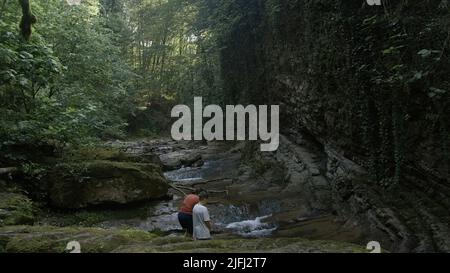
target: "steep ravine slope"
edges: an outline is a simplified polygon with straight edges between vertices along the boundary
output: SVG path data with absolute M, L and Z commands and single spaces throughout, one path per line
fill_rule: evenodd
M 383 1 L 383 7 L 370 7 L 363 1 L 260 0 L 256 1 L 236 1 L 227 8 L 245 16 L 231 22 L 229 33 L 223 35 L 222 68 L 226 92 L 233 103 L 280 104 L 281 112 L 281 130 L 295 141 L 299 134 L 310 136 L 322 151 L 325 163 L 324 170 L 331 190 L 332 204 L 338 214 L 347 219 L 358 219 L 373 234 L 393 251 L 449 251 L 450 195 L 449 170 L 449 79 L 450 15 L 448 1 Z

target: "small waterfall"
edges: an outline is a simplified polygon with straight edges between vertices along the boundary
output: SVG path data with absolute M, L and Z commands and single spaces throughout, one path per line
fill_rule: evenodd
M 235 160 L 231 159 L 218 159 L 214 160 L 205 160 L 204 165 L 200 167 L 183 167 L 179 169 L 167 172 L 164 174 L 166 178 L 172 181 L 179 182 L 192 182 L 199 181 L 207 179 L 212 179 L 222 177 L 227 177 L 231 173 L 237 169 L 237 164 Z
M 268 215 L 266 216 L 258 217 L 253 220 L 246 220 L 238 222 L 231 223 L 226 226 L 226 228 L 244 237 L 262 237 L 271 235 L 277 228 L 274 224 L 265 222 L 262 221 L 271 217 L 273 215 Z
M 184 167 L 179 169 L 172 171 L 167 172 L 164 174 L 167 179 L 171 181 L 178 182 L 194 182 L 203 180 L 203 176 L 202 173 L 201 168 Z

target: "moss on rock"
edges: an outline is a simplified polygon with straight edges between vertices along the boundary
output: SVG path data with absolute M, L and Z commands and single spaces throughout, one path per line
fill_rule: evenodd
M 69 212 L 65 211 L 57 211 L 49 209 L 44 211 L 38 215 L 37 222 L 44 225 L 63 227 L 73 226 L 88 227 L 95 227 L 100 226 L 104 222 L 119 220 L 145 219 L 149 217 L 149 212 L 155 204 L 154 200 L 149 202 L 139 203 L 131 205 L 109 208 L 103 208 L 83 209 Z
M 163 237 L 157 238 L 149 242 L 119 247 L 115 252 L 130 253 L 158 253 L 162 252 L 175 253 L 264 253 L 268 252 L 279 253 L 364 253 L 368 251 L 360 246 L 348 243 L 328 241 L 313 241 L 300 238 L 266 238 L 250 239 L 235 237 L 230 237 L 226 234 L 209 241 L 193 241 L 178 237 Z
M 0 226 L 7 225 L 33 224 L 35 216 L 35 209 L 31 200 L 27 197 L 21 194 L 13 193 L 0 193 Z
M 368 253 L 363 247 L 348 243 L 329 241 L 313 241 L 300 238 L 269 238 L 247 239 L 225 234 L 216 236 L 212 241 L 193 241 L 181 235 L 172 235 L 161 237 L 155 234 L 137 230 L 108 230 L 96 228 L 58 228 L 47 226 L 34 227 L 18 226 L 0 228 L 0 250 L 11 253 L 60 253 L 65 252 L 66 244 L 72 241 L 78 241 L 81 246 L 81 251 L 85 253 L 103 253 L 107 252 L 126 253 L 225 253 L 259 253 L 263 252 L 286 253 L 308 253 L 313 252 L 328 253 Z
M 102 160 L 122 162 L 144 163 L 148 163 L 152 164 L 161 165 L 161 161 L 157 155 L 152 153 L 134 154 L 126 153 L 119 149 L 114 147 L 96 146 L 93 147 L 89 146 L 84 146 L 72 151 L 67 158 L 65 158 L 66 161 L 77 162 L 89 160 Z
M 50 198 L 52 205 L 57 207 L 75 209 L 104 204 L 123 204 L 161 198 L 167 194 L 168 186 L 159 166 L 152 164 L 106 161 L 92 161 L 80 163 L 66 163 L 57 165 L 54 170 L 46 177 L 50 184 Z
M 144 231 L 132 230 L 108 230 L 97 228 L 77 228 L 73 227 L 61 228 L 46 226 L 17 226 L 15 227 L 8 227 L 0 228 L 0 250 L 3 246 L 3 252 L 16 253 L 62 253 L 67 252 L 66 247 L 69 242 L 74 241 L 78 241 L 81 246 L 82 253 L 105 253 L 110 252 L 121 246 L 141 242 L 149 241 L 157 236 Z

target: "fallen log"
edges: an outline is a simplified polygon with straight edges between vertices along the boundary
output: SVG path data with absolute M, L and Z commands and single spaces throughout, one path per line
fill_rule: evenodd
M 175 190 L 180 192 L 184 195 L 186 196 L 187 194 L 182 190 L 186 190 L 191 192 L 195 192 L 196 189 L 195 188 L 182 185 L 177 185 L 169 184 L 169 186 Z M 224 193 L 228 196 L 229 195 L 229 191 L 227 190 L 205 190 L 206 192 L 211 193 L 216 193 L 216 194 L 220 193 Z
M 191 187 L 196 187 L 194 186 L 202 185 L 215 182 L 227 180 L 232 180 L 232 178 L 225 177 L 227 178 L 221 178 L 209 180 L 199 181 L 200 182 L 187 183 L 183 183 L 183 185 Z
M 194 192 L 196 190 L 195 188 L 181 185 L 173 185 L 176 187 L 180 189 L 182 189 Z
M 207 190 L 208 193 L 218 193 L 216 194 L 221 193 L 225 193 L 227 197 L 229 195 L 229 191 L 227 190 Z
M 176 186 L 169 184 L 170 187 L 177 191 L 181 193 L 185 196 L 188 194 L 183 191 L 183 190 Z

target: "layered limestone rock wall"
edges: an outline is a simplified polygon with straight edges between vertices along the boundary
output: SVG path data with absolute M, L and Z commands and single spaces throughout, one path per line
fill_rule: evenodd
M 383 7 L 370 7 L 363 1 L 261 0 L 257 1 L 233 1 L 232 9 L 247 14 L 233 22 L 230 32 L 224 38 L 222 67 L 227 97 L 234 98 L 234 102 L 264 104 L 281 104 L 281 130 L 297 138 L 296 133 L 308 134 L 317 142 L 326 163 L 323 170 L 333 197 L 333 205 L 343 217 L 359 219 L 381 241 L 395 251 L 449 251 L 449 245 L 450 186 L 449 179 L 449 89 L 448 72 L 450 66 L 449 49 L 449 1 L 384 1 Z M 304 179 L 311 179 L 313 173 Z

